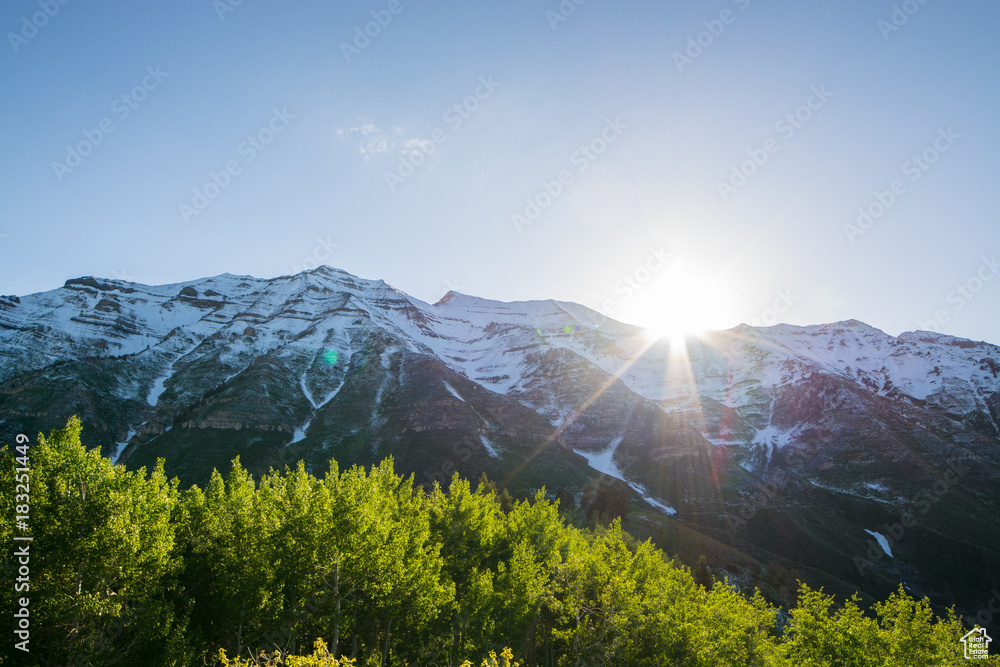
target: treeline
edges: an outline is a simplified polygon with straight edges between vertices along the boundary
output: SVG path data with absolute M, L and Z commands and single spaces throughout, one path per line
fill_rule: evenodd
M 13 593 L 17 564 L 5 547 L 3 599 L 6 619 L 12 619 L 15 597 L 30 597 L 30 657 L 14 649 L 10 632 L 2 650 L 12 664 L 69 665 L 219 665 L 220 648 L 230 656 L 309 654 L 317 637 L 325 641 L 331 656 L 355 657 L 357 665 L 457 665 L 509 647 L 521 665 L 917 665 L 964 664 L 959 619 L 934 617 L 927 601 L 912 599 L 901 589 L 866 616 L 854 600 L 840 601 L 802 585 L 795 609 L 775 609 L 758 595 L 748 599 L 724 583 L 698 585 L 687 568 L 673 562 L 649 542 L 637 543 L 616 523 L 592 530 L 570 527 L 540 491 L 534 498 L 514 503 L 484 483 L 475 488 L 456 476 L 447 490 L 426 491 L 393 472 L 391 459 L 367 471 L 356 467 L 341 472 L 334 461 L 322 479 L 299 468 L 254 479 L 236 461 L 226 478 L 215 472 L 206 487 L 182 489 L 164 475 L 162 462 L 152 471 L 128 471 L 80 445 L 80 422 L 76 419 L 30 448 L 30 593 Z M 13 454 L 4 450 L 2 466 L 3 544 L 14 544 L 15 487 Z

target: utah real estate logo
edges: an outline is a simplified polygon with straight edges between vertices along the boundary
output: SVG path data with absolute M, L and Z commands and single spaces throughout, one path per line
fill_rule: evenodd
M 985 628 L 975 628 L 962 637 L 960 640 L 964 645 L 964 657 L 967 659 L 988 659 L 988 645 L 992 640 L 986 633 Z

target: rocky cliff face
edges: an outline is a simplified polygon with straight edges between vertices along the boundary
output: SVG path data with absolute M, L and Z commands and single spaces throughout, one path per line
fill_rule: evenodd
M 269 280 L 227 274 L 177 285 L 148 286 L 98 278 L 75 279 L 50 292 L 0 299 L 0 436 L 50 430 L 74 413 L 83 417 L 87 442 L 128 466 L 149 466 L 162 456 L 170 473 L 198 483 L 236 456 L 258 473 L 302 459 L 319 474 L 333 457 L 342 465 L 375 463 L 388 455 L 425 485 L 447 480 L 455 470 L 474 479 L 482 473 L 516 491 L 542 487 L 582 497 L 600 480 L 629 498 L 632 528 L 656 536 L 667 548 L 693 542 L 738 579 L 761 565 L 790 572 L 835 591 L 884 595 L 901 581 L 915 592 L 975 615 L 1000 580 L 1000 347 L 921 331 L 893 337 L 857 321 L 814 326 L 741 327 L 689 340 L 683 351 L 576 304 L 552 301 L 501 303 L 453 293 L 431 306 L 384 284 L 323 266 L 316 270 Z

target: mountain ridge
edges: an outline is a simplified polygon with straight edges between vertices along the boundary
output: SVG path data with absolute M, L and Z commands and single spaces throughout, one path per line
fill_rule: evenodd
M 693 543 L 717 551 L 714 564 L 750 582 L 754 563 L 809 571 L 814 581 L 882 598 L 901 581 L 937 601 L 975 612 L 976 594 L 996 585 L 1000 551 L 1000 346 L 929 332 L 905 332 L 896 338 L 855 319 L 819 325 L 740 326 L 687 339 L 684 349 L 578 304 L 554 300 L 500 302 L 451 291 L 433 305 L 407 295 L 384 281 L 363 279 L 329 266 L 267 280 L 230 274 L 157 286 L 90 277 L 72 279 L 56 290 L 0 300 L 0 436 L 57 428 L 74 412 L 84 419 L 86 441 L 128 467 L 150 466 L 163 456 L 170 474 L 201 484 L 213 468 L 224 469 L 236 454 L 256 473 L 303 459 L 310 470 L 321 472 L 331 456 L 343 464 L 371 465 L 389 456 L 424 485 L 485 473 L 503 486 L 526 492 L 544 486 L 584 506 L 630 517 L 631 525 L 678 551 Z M 922 517 L 880 558 L 879 525 L 894 525 L 906 511 Z M 967 471 L 941 495 L 932 491 L 949 467 Z M 934 507 L 921 513 L 921 493 L 932 493 Z M 751 560 L 746 567 L 730 564 L 741 554 Z M 966 565 L 947 568 L 948 556 Z

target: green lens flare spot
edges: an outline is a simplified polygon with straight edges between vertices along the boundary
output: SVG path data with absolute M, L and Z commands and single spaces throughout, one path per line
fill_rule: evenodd
M 323 358 L 325 363 L 330 366 L 334 366 L 338 362 L 339 356 L 338 351 L 331 349 L 327 349 L 324 353 Z

